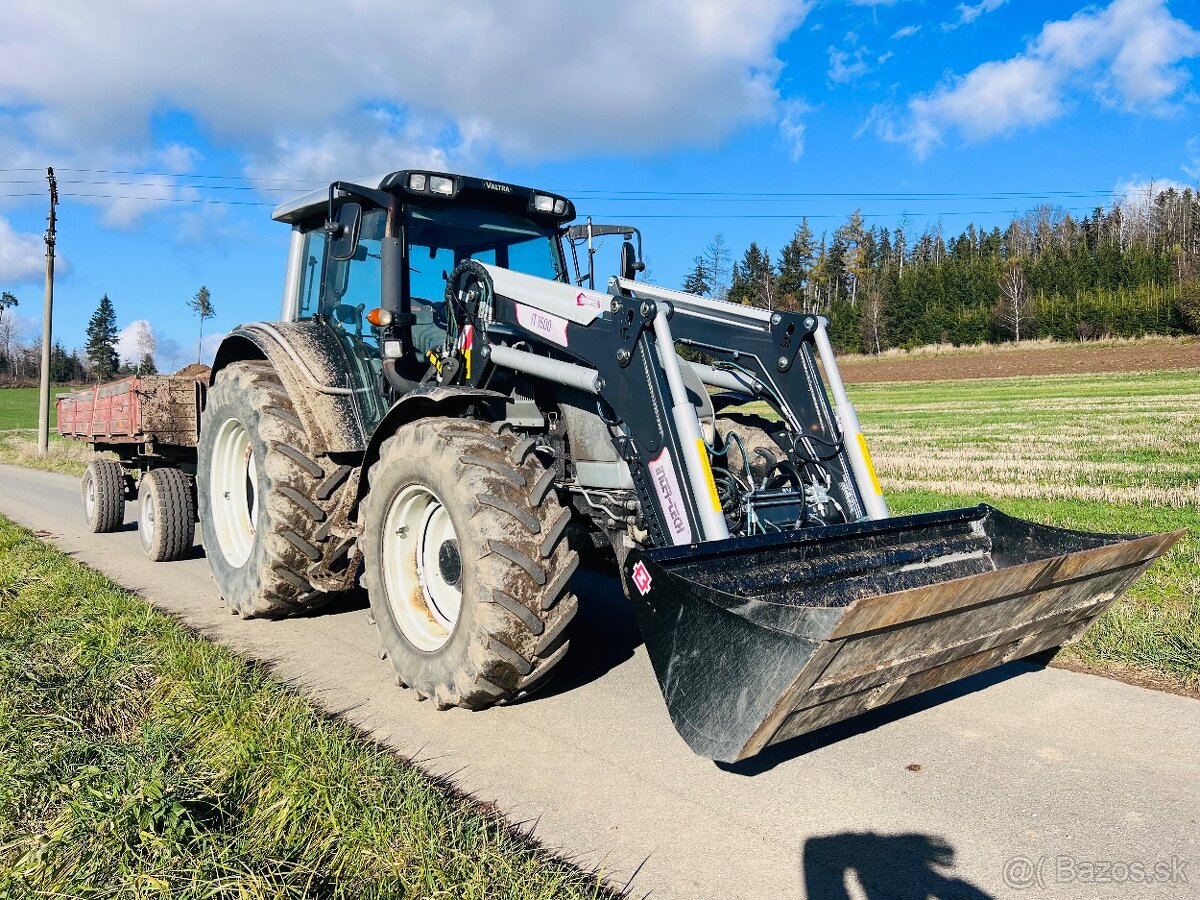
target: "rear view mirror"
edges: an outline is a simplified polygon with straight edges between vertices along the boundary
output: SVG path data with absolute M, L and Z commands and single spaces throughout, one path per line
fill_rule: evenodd
M 329 236 L 329 252 L 332 260 L 345 261 L 353 258 L 357 249 L 363 210 L 361 204 L 353 202 L 347 202 L 340 207 L 335 220 L 326 226 Z
M 644 271 L 645 267 L 644 263 L 637 260 L 637 255 L 633 243 L 627 240 L 622 243 L 620 258 L 620 271 L 622 279 L 631 280 L 635 278 L 637 272 Z

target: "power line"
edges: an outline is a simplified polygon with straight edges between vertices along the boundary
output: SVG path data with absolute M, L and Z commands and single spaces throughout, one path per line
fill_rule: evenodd
M 609 188 L 560 189 L 555 192 L 584 199 L 618 199 L 673 200 L 679 198 L 731 198 L 735 200 L 758 198 L 774 200 L 787 198 L 874 199 L 918 200 L 927 199 L 1018 199 L 1109 197 L 1132 193 L 1158 193 L 1159 189 L 1146 186 L 1118 191 L 1114 188 L 1005 191 L 928 192 L 778 191 L 707 191 L 625 190 Z M 71 168 L 59 168 L 60 172 L 165 178 L 187 180 L 250 182 L 246 185 L 228 186 L 210 185 L 208 189 L 267 190 L 287 190 L 287 188 L 262 188 L 257 186 L 266 184 L 287 185 L 316 189 L 326 186 L 327 182 L 233 174 L 194 174 L 161 172 L 146 170 L 122 170 Z M 71 178 L 70 183 L 94 185 L 145 186 L 159 186 L 160 182 L 88 181 Z M 0 168 L 0 173 L 41 171 L 32 167 Z M 0 183 L 41 183 L 32 179 L 28 181 L 0 181 Z M 186 185 L 199 188 L 203 185 Z

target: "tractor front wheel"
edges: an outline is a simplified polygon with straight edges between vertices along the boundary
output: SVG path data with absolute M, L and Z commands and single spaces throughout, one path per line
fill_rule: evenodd
M 412 689 L 419 699 L 434 699 L 440 709 L 455 706 L 476 709 L 519 697 L 541 684 L 568 648 L 566 629 L 578 606 L 567 584 L 579 561 L 565 535 L 571 512 L 560 504 L 554 489 L 554 472 L 537 457 L 532 440 L 470 420 L 433 418 L 406 425 L 382 444 L 379 458 L 369 471 L 369 493 L 362 508 L 364 579 L 384 652 L 394 666 L 397 682 Z

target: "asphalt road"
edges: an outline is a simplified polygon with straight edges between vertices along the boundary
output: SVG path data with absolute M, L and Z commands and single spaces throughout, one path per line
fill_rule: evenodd
M 85 532 L 76 479 L 0 465 L 0 512 L 214 638 L 295 678 L 314 700 L 484 800 L 494 801 L 513 821 L 535 824 L 538 839 L 622 883 L 637 869 L 632 893 L 660 898 L 860 898 L 923 897 L 1166 898 L 1200 896 L 1200 702 L 1082 674 L 1019 663 L 772 749 L 739 768 L 724 768 L 692 755 L 672 729 L 630 613 L 615 581 L 592 576 L 579 580 L 582 610 L 572 650 L 552 689 L 522 704 L 475 713 L 457 710 L 440 713 L 392 684 L 362 599 L 312 617 L 276 622 L 239 620 L 221 606 L 199 547 L 191 560 L 153 564 L 142 555 L 133 526 L 137 504 L 128 505 L 126 531 L 106 536 Z M 1154 862 L 1166 883 L 1133 883 Z

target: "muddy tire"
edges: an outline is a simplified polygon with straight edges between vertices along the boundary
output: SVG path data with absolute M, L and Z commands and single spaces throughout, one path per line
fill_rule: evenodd
M 419 699 L 433 699 L 440 709 L 455 706 L 476 709 L 518 698 L 541 685 L 568 649 L 567 628 L 579 605 L 567 585 L 580 560 L 568 544 L 569 510 L 560 504 L 554 488 L 554 475 L 533 452 L 533 441 L 470 420 L 433 418 L 406 425 L 382 444 L 379 460 L 369 471 L 369 493 L 362 508 L 364 577 L 384 653 L 392 662 L 398 683 L 411 688 Z
M 191 478 L 177 468 L 161 468 L 148 471 L 142 477 L 139 489 L 139 508 L 138 525 L 139 537 L 143 550 L 152 561 L 163 562 L 181 559 L 191 551 L 195 528 L 195 512 L 194 491 Z
M 337 489 L 346 482 L 350 467 L 334 465 L 316 454 L 291 401 L 270 364 L 264 361 L 236 362 L 220 372 L 207 397 L 198 449 L 197 494 L 204 547 L 217 588 L 232 611 L 247 617 L 285 617 L 319 607 L 332 596 L 315 587 L 308 573 L 328 567 L 330 554 L 344 552 L 329 534 L 328 521 Z
M 94 533 L 109 533 L 119 530 L 123 524 L 125 503 L 125 472 L 119 463 L 105 459 L 97 459 L 89 463 L 81 480 L 81 497 L 88 529 Z

